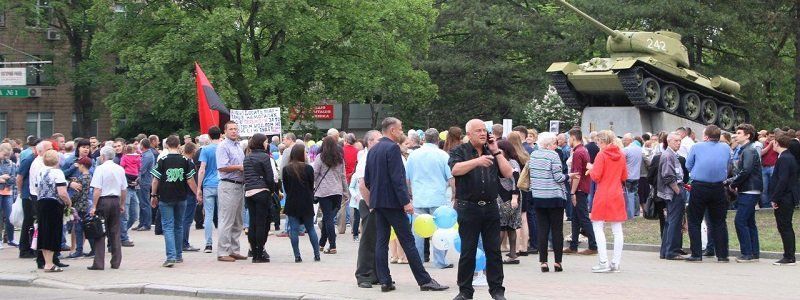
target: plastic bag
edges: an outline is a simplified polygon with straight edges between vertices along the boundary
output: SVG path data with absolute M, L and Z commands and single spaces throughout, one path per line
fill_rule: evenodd
M 22 205 L 22 201 L 20 197 L 17 197 L 16 201 L 13 203 L 10 216 L 9 215 L 9 220 L 14 227 L 17 228 L 21 228 L 24 220 L 24 214 Z

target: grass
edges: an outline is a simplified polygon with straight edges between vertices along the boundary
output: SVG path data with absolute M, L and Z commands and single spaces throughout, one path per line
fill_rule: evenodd
M 641 217 L 635 219 L 624 223 L 623 227 L 625 242 L 627 244 L 639 244 L 660 245 L 661 241 L 659 234 L 659 220 L 648 220 Z M 779 233 L 778 233 L 772 208 L 756 211 L 756 223 L 758 228 L 760 251 L 783 252 L 783 248 Z M 733 222 L 736 214 L 736 210 L 729 210 L 726 219 L 728 225 L 729 243 L 729 248 L 739 250 L 739 243 Z M 800 225 L 800 210 L 796 209 L 793 218 L 793 224 L 796 236 L 800 231 L 797 226 Z M 688 250 L 689 242 L 688 233 L 684 230 L 683 238 L 684 242 L 684 248 Z M 612 241 L 610 228 L 606 227 L 606 234 L 608 241 Z M 565 223 L 565 238 L 570 231 L 569 225 Z M 800 248 L 800 243 L 797 243 L 797 248 Z

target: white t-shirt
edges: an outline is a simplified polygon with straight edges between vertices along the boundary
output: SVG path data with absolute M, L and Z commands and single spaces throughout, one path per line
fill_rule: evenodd
M 678 155 L 682 157 L 687 158 L 690 150 L 691 148 L 695 143 L 688 135 L 681 140 L 680 148 L 677 152 Z
M 127 188 L 127 182 L 123 168 L 112 161 L 109 160 L 96 167 L 91 182 L 91 187 L 101 189 L 101 196 L 121 196 L 121 192 Z
M 59 168 L 43 167 L 37 176 L 38 180 L 37 201 L 45 200 L 46 199 L 59 201 L 63 203 L 58 194 L 58 186 L 67 186 L 67 182 L 63 173 Z
M 42 156 L 37 156 L 32 163 L 29 172 L 29 189 L 32 196 L 38 196 L 38 184 L 40 179 L 39 175 L 40 171 L 46 168 L 44 164 Z

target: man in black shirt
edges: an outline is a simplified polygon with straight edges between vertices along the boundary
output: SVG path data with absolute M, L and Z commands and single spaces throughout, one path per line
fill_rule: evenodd
M 176 263 L 183 262 L 182 256 L 183 236 L 183 216 L 185 212 L 187 194 L 190 189 L 192 194 L 196 194 L 196 183 L 193 179 L 195 172 L 194 166 L 181 154 L 179 149 L 180 143 L 178 136 L 172 135 L 166 139 L 169 154 L 158 160 L 155 167 L 151 172 L 153 176 L 152 190 L 156 193 L 151 195 L 151 207 L 158 207 L 161 217 L 162 228 L 166 246 L 166 260 L 162 266 L 171 267 Z
M 496 202 L 500 176 L 510 179 L 513 175 L 513 170 L 492 137 L 488 136 L 484 122 L 478 119 L 467 122 L 466 129 L 470 141 L 451 150 L 449 164 L 456 182 L 456 200 L 455 207 L 458 213 L 459 233 L 462 243 L 457 280 L 460 292 L 455 299 L 472 299 L 474 291 L 472 282 L 479 235 L 482 239 L 487 262 L 486 271 L 490 294 L 493 299 L 504 299 L 503 274 L 500 246 L 500 217 Z

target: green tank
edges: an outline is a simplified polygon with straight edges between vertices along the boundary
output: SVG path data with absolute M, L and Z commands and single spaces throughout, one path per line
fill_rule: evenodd
M 584 63 L 560 62 L 553 63 L 547 70 L 551 77 L 553 85 L 567 106 L 580 111 L 587 106 L 635 106 L 643 109 L 662 111 L 706 125 L 715 124 L 726 130 L 733 130 L 736 125 L 749 121 L 749 114 L 743 106 L 744 102 L 734 95 L 740 91 L 739 83 L 721 76 L 708 77 L 690 69 L 687 49 L 681 42 L 681 35 L 675 32 L 665 31 L 648 32 L 640 31 L 620 31 L 611 29 L 563 0 L 556 0 L 608 35 L 606 47 L 610 57 L 604 58 L 593 58 Z

